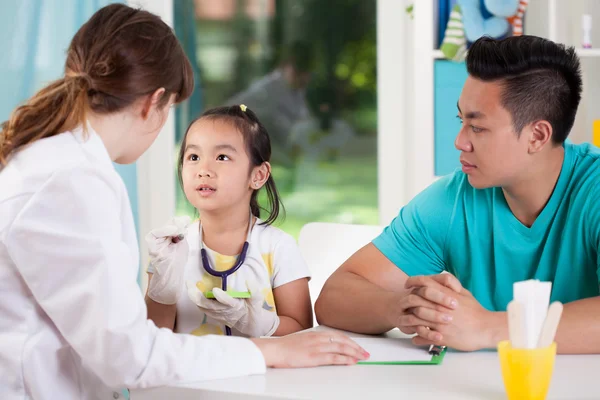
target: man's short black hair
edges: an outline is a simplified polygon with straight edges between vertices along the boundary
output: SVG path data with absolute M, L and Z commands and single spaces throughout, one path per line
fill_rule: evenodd
M 498 40 L 487 37 L 480 38 L 469 49 L 466 62 L 469 76 L 488 82 L 498 81 L 503 85 L 502 104 L 512 116 L 515 131 L 519 134 L 527 124 L 540 120 L 547 120 L 553 127 L 552 141 L 557 144 L 563 143 L 569 134 L 574 122 L 582 91 L 582 83 L 580 61 L 573 48 L 538 37 L 525 35 Z

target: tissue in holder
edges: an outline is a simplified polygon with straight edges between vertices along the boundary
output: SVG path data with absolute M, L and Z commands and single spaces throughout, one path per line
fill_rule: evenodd
M 545 320 L 549 304 L 552 282 L 541 282 L 538 280 L 525 280 L 527 281 L 515 282 L 513 286 L 514 295 L 514 299 L 523 305 L 524 311 L 525 344 L 527 349 L 532 349 L 537 347 L 538 340 Z

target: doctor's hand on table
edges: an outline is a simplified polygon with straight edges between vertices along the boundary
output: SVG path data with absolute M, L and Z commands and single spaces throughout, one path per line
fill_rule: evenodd
M 215 299 L 208 299 L 197 287 L 192 281 L 186 282 L 188 295 L 191 301 L 196 304 L 201 311 L 209 317 L 224 325 L 231 327 L 250 337 L 272 336 L 277 329 L 280 323 L 280 319 L 276 313 L 263 308 L 264 298 L 257 283 L 253 282 L 248 282 L 248 289 L 251 294 L 251 298 L 233 298 L 220 288 L 216 287 L 212 289 Z
M 149 298 L 158 303 L 168 305 L 176 304 L 183 289 L 184 281 L 184 268 L 187 261 L 189 249 L 188 243 L 184 236 L 191 221 L 188 216 L 172 218 L 165 226 L 153 230 L 146 235 L 145 239 L 147 243 L 150 257 L 150 264 L 154 269 L 153 275 L 150 281 L 147 294 Z
M 489 348 L 494 348 L 501 338 L 496 337 L 498 329 L 502 324 L 502 313 L 491 312 L 482 307 L 470 292 L 463 287 L 456 277 L 450 274 L 440 274 L 428 276 L 416 276 L 408 278 L 405 285 L 406 291 L 402 298 L 404 302 L 400 307 L 400 314 L 397 319 L 397 324 L 401 331 L 408 334 L 418 334 L 413 339 L 414 345 L 441 345 L 464 351 L 474 351 Z
M 361 347 L 348 337 L 338 332 L 301 332 L 277 338 L 255 338 L 251 339 L 261 351 L 269 368 L 294 368 L 313 367 L 325 365 L 352 365 L 369 358 L 369 354 Z

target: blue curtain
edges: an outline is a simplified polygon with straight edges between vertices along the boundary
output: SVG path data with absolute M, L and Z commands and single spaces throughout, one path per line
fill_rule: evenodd
M 189 99 L 177 107 L 175 111 L 175 131 L 176 143 L 180 142 L 189 123 L 195 118 L 199 116 L 203 109 L 202 91 L 200 85 L 200 69 L 197 62 L 196 24 L 194 0 L 173 0 L 174 14 L 174 28 L 177 38 L 181 43 L 191 63 L 194 74 L 195 85 L 193 94 Z
M 71 39 L 79 28 L 95 11 L 104 6 L 119 1 L 101 0 L 21 0 L 19 1 L 1 1 L 0 6 L 0 85 L 2 92 L 0 99 L 0 121 L 7 120 L 12 110 L 46 84 L 58 78 L 63 74 L 66 52 Z M 132 205 L 136 227 L 138 226 L 137 174 L 135 165 L 117 165 L 117 169 L 125 181 Z
M 71 39 L 79 27 L 98 9 L 115 1 L 101 0 L 23 0 L 0 2 L 0 81 L 4 94 L 0 99 L 0 119 L 6 120 L 13 108 L 26 99 L 45 84 L 61 76 L 63 72 L 66 51 Z

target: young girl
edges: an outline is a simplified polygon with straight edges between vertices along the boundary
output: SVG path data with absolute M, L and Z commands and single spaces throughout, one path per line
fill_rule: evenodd
M 179 157 L 179 177 L 188 200 L 200 213 L 200 220 L 186 228 L 181 226 L 177 229 L 162 228 L 151 233 L 148 238 L 151 255 L 150 280 L 147 303 L 149 311 L 148 317 L 158 325 L 194 335 L 221 334 L 252 337 L 285 335 L 312 327 L 312 311 L 308 285 L 309 273 L 294 239 L 289 235 L 271 225 L 279 215 L 281 204 L 269 164 L 271 149 L 268 133 L 252 111 L 243 105 L 210 109 L 191 124 L 184 137 Z M 153 282 L 156 278 L 151 275 L 165 263 L 172 265 L 171 271 L 181 270 L 171 277 L 170 299 L 165 297 L 165 282 Z M 184 233 L 186 245 L 182 243 L 178 252 L 170 255 L 159 255 L 166 237 Z M 270 204 L 268 216 L 262 221 L 257 197 L 264 186 Z M 235 298 L 230 291 L 250 292 L 250 298 Z M 207 298 L 207 292 L 213 292 L 214 299 Z M 182 291 L 187 291 L 187 296 L 177 295 Z M 222 290 L 225 279 L 227 292 Z M 187 285 L 187 290 L 183 288 L 183 279 Z

